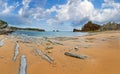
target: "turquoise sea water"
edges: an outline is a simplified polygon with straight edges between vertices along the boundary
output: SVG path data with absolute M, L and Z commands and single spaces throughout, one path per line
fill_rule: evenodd
M 24 30 L 26 31 L 22 30 L 19 30 L 14 32 L 11 34 L 16 35 L 25 35 L 29 36 L 42 37 L 68 37 L 79 36 L 83 36 L 89 34 L 87 33 L 78 32 L 66 31 L 54 32 L 50 31 L 42 32 L 30 31 Z

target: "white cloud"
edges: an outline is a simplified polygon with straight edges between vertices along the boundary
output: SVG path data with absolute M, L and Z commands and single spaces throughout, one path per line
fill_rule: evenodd
M 14 3 L 10 5 L 7 1 L 8 0 L 1 0 L 3 1 L 0 0 L 0 19 L 6 20 L 9 24 L 16 25 L 27 24 L 31 24 L 32 23 L 28 17 L 27 19 L 17 14 L 13 13 L 18 6 L 20 5 L 19 2 Z M 1 6 L 1 4 L 2 4 L 2 5 Z
M 59 5 L 55 5 L 49 9 L 46 9 L 42 8 L 46 4 L 47 0 L 22 0 L 22 2 L 21 3 L 17 3 L 9 5 L 7 1 L 3 0 L 0 0 L 0 17 L 6 17 L 7 19 L 7 16 L 2 16 L 8 14 L 10 19 L 13 15 L 13 19 L 14 17 L 18 22 L 20 24 L 33 24 L 33 20 L 38 22 L 41 23 L 41 20 L 45 21 L 46 24 L 50 26 L 51 25 L 57 24 L 58 25 L 64 24 L 64 25 L 61 26 L 66 26 L 64 23 L 69 22 L 71 22 L 67 24 L 74 24 L 71 26 L 76 26 L 81 25 L 85 23 L 87 22 L 85 21 L 91 20 L 93 21 L 101 24 L 104 23 L 111 21 L 120 22 L 120 7 L 120 3 L 115 2 L 115 0 L 104 0 L 104 4 L 103 2 L 101 8 L 98 8 L 96 9 L 92 2 L 97 0 L 68 0 L 66 4 Z M 16 12 L 18 13 L 11 13 L 18 7 L 17 11 Z M 33 2 L 33 6 L 32 7 L 30 6 Z M 18 24 L 16 23 L 11 23 L 14 24 Z M 42 2 L 43 4 L 41 4 Z M 40 6 L 42 5 L 42 7 Z M 13 21 L 12 19 L 11 21 Z M 38 3 L 39 2 L 41 3 Z M 34 5 L 35 4 L 37 5 Z M 21 21 L 18 21 L 19 20 Z
M 38 6 L 33 7 L 29 6 L 31 5 L 29 4 L 35 0 L 22 0 L 21 4 L 20 2 L 16 2 L 15 4 L 11 4 L 11 6 L 7 1 L 7 0 L 6 1 L 4 0 L 2 1 L 0 0 L 0 7 L 1 5 L 0 9 L 1 13 L 0 11 L 0 18 L 4 20 L 7 20 L 8 23 L 14 25 L 18 25 L 16 26 L 21 25 L 22 25 L 22 24 L 27 26 L 28 25 L 34 24 L 35 22 L 33 21 L 40 22 L 40 20 L 46 19 L 48 16 L 49 15 L 48 12 L 47 12 L 42 8 Z M 40 1 L 35 1 L 35 3 L 39 2 Z M 47 0 L 44 1 L 46 2 Z M 15 12 L 17 13 L 14 13 Z
M 120 3 L 117 3 L 113 0 L 103 0 L 106 2 L 102 3 L 102 8 L 98 10 L 94 10 L 94 13 L 90 19 L 96 22 L 103 23 L 110 22 L 108 21 L 120 22 L 119 18 L 120 20 L 120 12 L 119 14 L 120 10 Z
M 35 1 L 35 3 L 40 1 L 28 0 L 22 0 L 22 5 L 23 5 L 18 12 L 19 15 L 25 18 L 31 18 L 35 20 L 41 20 L 47 17 L 45 16 L 48 16 L 48 12 L 44 12 L 46 11 L 42 8 L 38 6 L 40 5 L 33 7 L 31 7 L 29 6 L 32 1 L 34 3 Z M 44 1 L 46 2 L 47 0 Z M 43 1 L 42 0 L 42 2 L 43 2 Z M 39 4 L 39 3 L 38 2 L 38 4 Z
M 10 5 L 6 2 L 8 1 L 2 0 L 4 1 L 0 1 L 0 10 L 1 12 L 0 13 L 4 14 L 8 14 L 12 12 L 12 10 L 13 12 L 15 8 L 19 6 L 18 2 L 12 5 Z
M 3 2 L 1 0 L 0 3 L 0 8 L 2 6 Z
M 32 15 L 33 18 L 37 20 L 41 20 L 41 19 L 45 18 L 45 13 L 43 9 L 39 7 L 36 7 L 38 8 L 31 9 Z M 34 11 L 36 12 L 33 12 Z
M 31 1 L 32 0 L 22 0 L 22 5 L 23 5 L 19 11 L 18 12 L 19 15 L 25 17 L 29 17 L 28 10 L 29 12 L 29 5 Z
M 13 9 L 14 11 L 14 6 L 8 6 L 6 5 L 4 10 L 1 12 L 4 14 L 10 13 Z
M 0 19 L 2 19 L 6 21 L 10 24 L 18 26 L 23 25 L 24 26 L 30 24 L 34 24 L 29 20 L 31 19 L 27 19 L 17 15 L 11 14 L 5 14 L 7 15 L 3 14 L 0 14 Z M 8 21 L 8 19 L 9 19 L 9 20 Z
M 77 24 L 82 25 L 78 22 L 82 22 L 82 24 L 88 20 L 91 20 L 95 22 L 103 24 L 104 23 L 111 21 L 120 22 L 120 12 L 119 14 L 120 10 L 120 3 L 117 3 L 113 0 L 104 0 L 104 3 L 102 3 L 102 8 L 96 9 L 94 7 L 93 3 L 89 0 L 68 0 L 67 4 L 55 6 L 48 10 L 48 11 L 52 12 L 56 12 L 57 13 L 55 17 L 48 20 L 47 23 L 50 24 L 60 24 L 64 22 L 71 21 L 74 23 L 79 23 Z
M 102 8 L 106 8 L 104 7 L 109 8 L 111 7 L 112 8 L 119 8 L 120 10 L 120 3 L 116 3 L 115 0 L 104 0 L 104 3 L 102 3 Z
M 83 20 L 83 19 L 88 17 L 89 18 L 93 12 L 94 11 L 94 7 L 90 1 L 86 0 L 82 1 L 78 0 L 69 0 L 67 4 L 56 6 L 56 9 L 55 7 L 50 9 L 50 10 L 54 9 L 57 13 L 57 14 L 54 20 L 53 19 L 53 18 L 48 20 L 49 23 L 47 24 L 52 24 L 52 20 L 54 24 L 56 20 L 56 24 L 57 22 L 59 25 L 59 23 L 71 20 L 72 21 L 79 21 Z
M 115 1 L 116 0 L 104 0 L 104 2 L 111 3 Z
M 0 13 L 4 10 L 7 3 L 5 2 L 7 1 L 1 0 L 0 1 Z
M 53 8 L 47 9 L 46 10 L 47 13 L 57 12 L 58 8 L 57 10 L 56 6 L 51 7 Z
M 31 0 L 22 0 L 22 5 L 23 3 L 24 8 L 28 8 L 29 6 L 29 2 L 30 4 Z

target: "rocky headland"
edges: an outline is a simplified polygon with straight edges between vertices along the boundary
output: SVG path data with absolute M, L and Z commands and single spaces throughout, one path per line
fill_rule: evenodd
M 9 26 L 8 23 L 2 20 L 0 20 L 0 34 L 6 34 L 11 33 L 17 30 L 26 30 L 35 31 L 44 32 L 45 30 L 44 29 L 32 28 L 21 28 Z

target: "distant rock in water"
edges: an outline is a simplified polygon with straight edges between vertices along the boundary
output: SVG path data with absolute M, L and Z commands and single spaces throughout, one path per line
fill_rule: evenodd
M 114 22 L 111 22 L 104 24 L 101 28 L 100 30 L 104 31 L 109 30 L 120 30 L 120 24 L 118 24 Z
M 88 21 L 82 28 L 81 30 L 77 29 L 73 29 L 73 32 L 83 32 L 96 31 L 98 30 L 102 27 L 100 25 L 92 23 L 92 21 Z
M 77 29 L 73 29 L 73 32 L 81 32 L 81 30 Z
M 53 30 L 53 32 L 59 32 L 59 30 Z

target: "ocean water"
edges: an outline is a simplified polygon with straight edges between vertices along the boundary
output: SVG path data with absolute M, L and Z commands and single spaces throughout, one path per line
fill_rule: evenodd
M 50 31 L 42 32 L 32 31 L 22 30 L 18 30 L 14 32 L 11 34 L 16 35 L 21 35 L 19 36 L 24 35 L 38 37 L 68 37 L 79 36 L 83 36 L 88 34 L 89 33 L 78 32 L 66 31 L 54 32 Z

